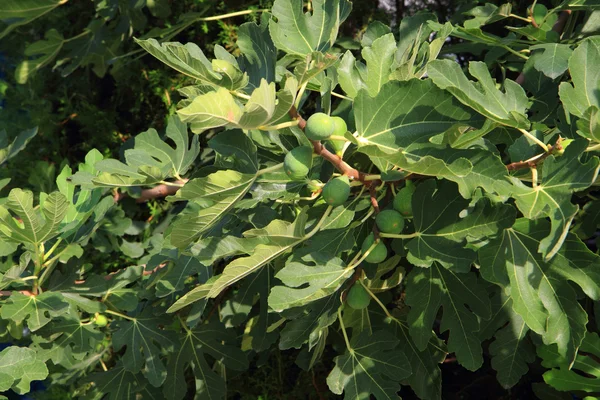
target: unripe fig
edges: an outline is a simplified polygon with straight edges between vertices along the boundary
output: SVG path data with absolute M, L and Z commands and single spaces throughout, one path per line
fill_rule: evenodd
M 405 187 L 399 190 L 393 202 L 393 208 L 397 211 L 404 216 L 408 216 L 412 215 L 412 196 L 416 189 L 413 183 L 407 180 Z
M 323 198 L 328 205 L 336 207 L 345 203 L 349 196 L 350 192 L 350 187 L 349 180 L 347 176 L 341 176 L 331 180 L 323 187 L 322 194 Z
M 315 113 L 309 117 L 306 123 L 305 130 L 305 134 L 309 139 L 314 140 L 324 140 L 328 138 L 333 134 L 335 126 L 332 118 L 326 114 L 322 113 Z
M 94 321 L 95 325 L 99 327 L 103 327 L 107 325 L 108 324 L 108 320 L 106 316 L 102 314 L 97 314 Z
M 346 299 L 347 305 L 356 310 L 366 309 L 370 303 L 371 297 L 365 289 L 360 283 L 355 283 L 348 292 Z
M 335 116 L 330 118 L 334 121 L 334 128 L 333 135 L 338 136 L 344 136 L 347 131 L 347 125 L 345 121 L 341 117 Z M 342 140 L 331 140 L 329 141 L 335 153 L 341 157 L 343 149 L 345 145 L 346 141 Z
M 376 218 L 376 222 L 377 226 L 381 232 L 385 233 L 396 234 L 400 233 L 404 228 L 405 223 L 404 218 L 398 211 L 392 210 L 384 210 L 379 213 Z
M 387 249 L 384 243 L 380 241 L 372 250 L 369 254 L 365 259 L 367 262 L 376 264 L 384 261 L 387 257 Z M 364 254 L 368 250 L 375 241 L 373 233 L 371 233 L 364 239 L 361 250 Z
M 313 149 L 307 146 L 302 146 L 293 149 L 285 155 L 283 166 L 284 166 L 284 170 L 289 177 L 294 180 L 301 180 L 306 178 L 312 166 L 312 157 Z

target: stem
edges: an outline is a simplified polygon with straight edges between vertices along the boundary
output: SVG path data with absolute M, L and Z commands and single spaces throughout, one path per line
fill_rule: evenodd
M 347 335 L 343 321 L 341 311 L 342 307 L 341 305 L 338 309 L 338 318 L 343 335 L 347 348 L 351 353 L 353 350 L 350 344 L 349 339 Z
M 532 182 L 532 186 L 533 188 L 537 188 L 538 184 L 538 173 L 536 165 L 531 167 Z
M 268 173 L 275 171 L 282 168 L 283 167 L 283 163 L 279 163 L 279 164 L 259 170 L 256 173 L 257 177 L 262 175 Z
M 183 187 L 184 185 L 185 184 L 175 183 L 177 182 L 160 181 L 159 183 L 163 184 L 167 186 L 179 187 Z
M 252 97 L 251 96 L 244 94 L 234 90 L 231 90 L 230 93 L 235 96 L 243 99 L 248 100 Z
M 307 234 L 303 237 L 303 241 L 308 239 L 316 234 L 319 230 L 323 224 L 325 220 L 332 210 L 334 206 L 328 206 L 328 207 L 319 221 L 315 227 Z
M 363 280 L 359 280 L 358 282 L 377 303 L 382 309 L 388 318 L 394 318 L 380 300 L 375 295 L 362 281 Z
M 43 258 L 43 261 L 46 261 L 52 254 L 56 249 L 61 242 L 62 242 L 62 238 L 58 238 L 58 239 L 52 247 L 46 253 Z
M 117 312 L 108 309 L 104 311 L 106 312 L 105 313 L 117 316 L 131 321 L 136 321 L 136 318 L 130 317 L 121 313 Z
M 366 176 L 364 179 L 364 181 L 372 181 L 381 179 L 381 175 L 374 174 L 372 175 Z
M 213 21 L 220 20 L 228 18 L 256 13 L 265 12 L 270 11 L 267 9 L 258 9 L 256 10 L 250 9 L 246 10 L 240 11 L 215 16 L 199 18 L 198 17 L 197 21 Z
M 293 121 L 289 121 L 274 125 L 270 126 L 262 126 L 258 128 L 261 130 L 266 130 L 264 131 L 273 130 L 277 130 L 295 126 L 297 126 L 299 122 L 298 120 L 291 120 Z
M 600 150 L 600 143 L 595 145 L 590 146 L 587 148 L 586 148 L 585 152 L 588 152 Z
M 43 245 L 36 246 L 35 252 L 36 252 L 34 264 L 34 268 L 33 275 L 35 276 L 39 276 L 41 272 L 44 262 L 44 250 Z M 37 296 L 39 285 L 39 280 L 34 280 L 32 287 L 32 293 Z
M 518 15 L 512 14 L 507 15 L 510 17 L 524 21 L 529 23 L 529 22 L 533 21 L 529 18 L 522 17 Z
M 361 224 L 365 222 L 367 220 L 374 214 L 375 211 L 372 207 L 369 212 L 361 219 Z
M 380 237 L 386 238 L 405 239 L 409 239 L 421 236 L 421 232 L 415 232 L 411 234 L 394 234 L 384 233 L 380 233 Z
M 353 102 L 353 99 L 344 95 L 337 93 L 332 91 L 331 94 L 332 96 L 336 97 Z
M 180 323 L 184 329 L 186 331 L 188 335 L 192 335 L 192 333 L 188 326 L 187 325 L 183 320 L 181 316 L 182 315 L 177 314 L 178 320 L 179 318 Z
M 546 152 L 550 151 L 549 150 L 547 145 L 545 144 L 540 140 L 529 132 L 527 130 L 520 128 L 519 131 L 528 138 L 530 139 L 540 146 Z
M 525 60 L 526 60 L 530 59 L 528 57 L 523 55 L 519 52 L 514 50 L 508 46 L 504 45 L 503 45 L 499 47 L 501 47 L 513 54 Z
M 91 31 L 89 30 L 84 30 L 83 32 L 77 35 L 67 39 L 63 40 L 63 43 L 67 43 L 71 41 L 75 40 L 81 37 L 88 35 Z
M 368 250 L 363 253 L 361 257 L 357 260 L 356 261 L 357 256 L 361 254 L 360 251 L 357 255 L 353 261 L 345 268 L 348 270 L 356 268 L 359 265 L 365 260 L 374 248 L 378 245 L 380 240 L 378 239 L 373 242 L 373 243 L 369 248 Z

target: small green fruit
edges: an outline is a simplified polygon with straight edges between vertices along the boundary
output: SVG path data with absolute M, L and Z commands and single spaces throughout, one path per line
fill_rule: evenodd
M 361 310 L 367 308 L 371 300 L 370 296 L 363 286 L 359 283 L 355 283 L 348 292 L 346 299 L 347 305 L 356 310 Z
M 334 122 L 334 128 L 333 135 L 338 136 L 344 136 L 348 130 L 346 122 L 341 117 L 335 116 L 331 117 Z M 342 156 L 343 149 L 347 141 L 341 140 L 330 140 L 329 142 L 334 151 L 338 156 Z
M 100 327 L 104 327 L 108 324 L 108 320 L 106 316 L 101 314 L 97 314 L 99 315 L 96 315 L 94 322 L 96 326 Z
M 312 166 L 312 157 L 313 149 L 307 146 L 302 146 L 293 149 L 288 153 L 286 155 L 284 159 L 284 170 L 289 177 L 294 180 L 301 180 L 306 178 Z
M 324 140 L 328 138 L 333 134 L 335 126 L 334 122 L 332 118 L 326 114 L 322 113 L 315 113 L 309 117 L 306 123 L 305 130 L 305 134 L 309 139 L 314 140 Z
M 328 205 L 335 207 L 341 205 L 346 202 L 349 196 L 350 192 L 350 187 L 349 180 L 347 176 L 343 176 L 332 179 L 323 187 L 322 194 L 323 198 Z
M 400 213 L 394 210 L 384 210 L 379 213 L 376 218 L 376 222 L 377 226 L 381 232 L 385 233 L 396 234 L 400 233 L 404 228 L 405 223 L 404 218 Z
M 387 258 L 387 248 L 384 243 L 380 241 L 373 249 L 366 258 L 365 261 L 369 262 L 374 264 L 382 262 Z M 371 247 L 375 240 L 373 235 L 371 232 L 365 239 L 360 250 L 364 253 Z
M 406 186 L 399 191 L 394 199 L 393 204 L 393 208 L 397 211 L 404 216 L 408 216 L 412 215 L 412 196 L 416 189 L 414 185 L 411 181 L 406 181 Z

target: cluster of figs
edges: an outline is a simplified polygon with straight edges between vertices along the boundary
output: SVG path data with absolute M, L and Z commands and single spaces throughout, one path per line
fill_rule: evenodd
M 304 131 L 307 138 L 313 141 L 327 141 L 336 153 L 341 156 L 346 141 L 338 139 L 347 133 L 347 125 L 343 118 L 322 113 L 315 113 L 308 118 Z M 405 226 L 405 218 L 412 215 L 412 196 L 415 190 L 414 184 L 407 180 L 406 186 L 399 190 L 394 199 L 392 206 L 378 213 L 375 219 L 378 230 L 383 233 L 398 234 L 402 232 Z M 299 146 L 287 153 L 284 160 L 284 170 L 290 179 L 297 180 L 306 180 L 312 166 L 313 158 L 313 148 L 308 146 Z M 347 176 L 343 175 L 332 179 L 322 187 L 322 198 L 329 205 L 335 207 L 345 204 L 350 194 L 350 182 Z M 371 232 L 363 242 L 361 248 L 363 254 L 369 252 L 364 259 L 366 262 L 375 264 L 383 262 L 388 256 L 387 246 L 380 240 L 376 242 L 375 236 Z M 353 284 L 346 296 L 346 304 L 357 311 L 366 308 L 370 302 L 371 296 L 363 284 L 359 282 Z

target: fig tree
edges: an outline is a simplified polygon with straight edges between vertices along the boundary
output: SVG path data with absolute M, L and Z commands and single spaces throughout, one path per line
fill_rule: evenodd
M 107 325 L 108 324 L 108 320 L 106 316 L 102 314 L 97 314 L 94 321 L 95 325 L 99 327 L 103 327 Z
M 338 116 L 330 117 L 334 122 L 334 128 L 333 135 L 338 136 L 344 136 L 347 131 L 347 125 L 344 119 Z M 342 140 L 330 140 L 329 142 L 335 153 L 339 156 L 341 156 L 345 145 L 346 141 Z
M 309 139 L 314 140 L 324 140 L 328 138 L 333 134 L 335 126 L 333 119 L 329 115 L 322 113 L 315 113 L 309 117 L 306 123 L 305 130 L 305 134 Z
M 347 176 L 341 176 L 335 178 L 331 180 L 323 187 L 322 194 L 323 198 L 328 205 L 336 207 L 345 203 L 349 196 L 350 192 L 350 185 L 349 180 Z
M 306 178 L 312 166 L 312 157 L 313 149 L 307 146 L 302 146 L 293 149 L 285 156 L 283 165 L 285 173 L 293 180 L 301 180 Z
M 346 299 L 347 304 L 353 309 L 358 310 L 367 308 L 370 302 L 371 298 L 369 294 L 365 289 L 360 283 L 355 283 L 348 292 Z
M 368 262 L 374 264 L 382 262 L 387 258 L 387 249 L 384 243 L 380 241 L 372 250 L 369 254 L 364 260 Z M 371 246 L 375 240 L 373 233 L 371 233 L 364 239 L 361 250 L 364 254 Z
M 376 222 L 377 226 L 381 232 L 393 234 L 397 234 L 401 232 L 404 228 L 405 223 L 404 218 L 398 211 L 392 210 L 383 210 L 378 214 L 376 218 Z
M 399 190 L 394 199 L 393 204 L 393 208 L 397 211 L 404 216 L 408 216 L 412 215 L 412 197 L 415 190 L 415 186 L 412 182 L 407 180 L 405 187 Z

